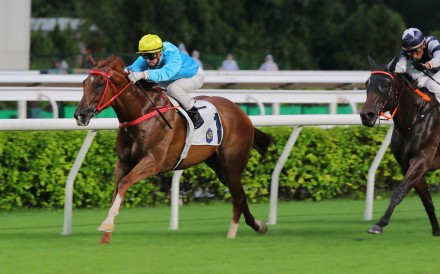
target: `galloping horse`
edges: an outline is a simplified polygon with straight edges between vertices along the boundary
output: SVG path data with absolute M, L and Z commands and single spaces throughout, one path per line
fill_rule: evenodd
M 369 56 L 369 62 L 373 69 L 370 78 L 366 81 L 367 98 L 360 114 L 363 125 L 373 127 L 378 118 L 386 111 L 390 111 L 394 124 L 394 129 L 391 142 L 391 150 L 404 175 L 404 179 L 392 193 L 390 203 L 385 213 L 378 222 L 371 226 L 368 232 L 372 234 L 383 234 L 383 229 L 388 223 L 395 208 L 404 198 L 413 186 L 418 194 L 428 215 L 432 228 L 432 234 L 440 237 L 440 230 L 433 203 L 425 177 L 426 172 L 440 168 L 440 152 L 439 148 L 440 138 L 440 114 L 439 105 L 432 93 L 421 91 L 413 86 L 406 74 L 398 74 L 394 73 L 397 60 L 396 56 L 388 65 L 379 65 Z
M 117 160 L 115 170 L 115 188 L 110 209 L 106 218 L 99 228 L 103 233 L 100 243 L 109 243 L 111 235 L 114 229 L 114 222 L 127 191 L 134 184 L 153 175 L 171 170 L 177 165 L 177 169 L 185 169 L 203 162 L 213 169 L 220 181 L 228 187 L 232 196 L 233 214 L 227 238 L 235 238 L 240 217 L 243 212 L 246 223 L 256 231 L 263 234 L 268 230 L 264 222 L 255 220 L 248 207 L 244 190 L 241 182 L 242 174 L 246 167 L 252 148 L 256 149 L 263 158 L 272 142 L 272 138 L 254 127 L 250 119 L 236 104 L 222 97 L 199 96 L 194 99 L 207 101 L 214 105 L 222 123 L 223 137 L 221 142 L 218 146 L 206 145 L 191 146 L 186 157 L 179 163 L 179 158 L 185 145 L 185 138 L 187 130 L 187 122 L 174 108 L 163 92 L 149 83 L 143 81 L 143 87 L 137 87 L 128 80 L 124 69 L 125 65 L 121 57 L 111 56 L 96 63 L 91 57 L 89 61 L 92 68 L 83 83 L 84 94 L 74 114 L 78 126 L 87 126 L 91 118 L 102 110 L 110 106 L 114 109 L 121 126 L 118 131 L 116 140 Z

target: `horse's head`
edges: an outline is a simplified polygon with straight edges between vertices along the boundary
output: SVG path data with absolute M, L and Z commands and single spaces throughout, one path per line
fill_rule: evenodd
M 394 80 L 394 73 L 396 64 L 398 60 L 397 56 L 389 63 L 386 65 L 379 65 L 374 61 L 372 57 L 368 56 L 369 61 L 372 68 L 372 74 L 366 82 L 366 86 L 367 98 L 361 111 L 360 114 L 363 125 L 371 127 L 374 125 L 381 113 L 388 111 L 393 111 L 397 106 L 397 98 Z
M 128 80 L 124 71 L 124 61 L 120 58 L 115 56 L 111 56 L 96 63 L 91 56 L 89 59 L 91 69 L 87 78 L 83 82 L 83 96 L 75 111 L 74 116 L 79 126 L 87 126 L 89 123 L 91 118 L 96 115 L 105 108 L 109 107 L 116 98 L 116 96 L 131 85 L 130 81 Z

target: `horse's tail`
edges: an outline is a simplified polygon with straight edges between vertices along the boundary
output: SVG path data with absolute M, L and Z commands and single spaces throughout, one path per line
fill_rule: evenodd
M 263 159 L 265 159 L 268 151 L 269 146 L 273 143 L 273 139 L 270 135 L 265 133 L 254 127 L 254 139 L 253 148 L 256 149 Z

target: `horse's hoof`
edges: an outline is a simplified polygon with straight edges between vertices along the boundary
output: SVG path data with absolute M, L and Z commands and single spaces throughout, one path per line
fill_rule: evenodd
M 110 238 L 112 233 L 110 232 L 104 232 L 101 239 L 100 243 L 103 244 L 109 244 L 110 242 Z
M 259 228 L 257 231 L 258 233 L 263 234 L 267 232 L 268 230 L 266 223 L 260 220 L 258 220 L 257 222 L 256 220 L 256 224 L 260 227 Z
M 436 231 L 433 231 L 432 235 L 435 236 L 440 236 L 440 230 Z
M 104 232 L 113 232 L 114 228 L 114 225 L 112 224 L 106 224 L 104 223 L 100 225 L 98 229 L 99 231 Z
M 369 228 L 367 232 L 371 234 L 374 234 L 379 235 L 383 234 L 383 228 L 376 224 L 373 225 Z

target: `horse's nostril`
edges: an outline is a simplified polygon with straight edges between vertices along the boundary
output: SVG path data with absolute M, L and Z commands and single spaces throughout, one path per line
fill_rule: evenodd
M 361 119 L 366 120 L 371 120 L 376 118 L 378 116 L 375 113 L 371 112 L 365 113 L 361 112 L 360 115 Z
M 81 114 L 79 114 L 75 113 L 74 116 L 75 119 L 78 120 L 83 118 L 87 115 Z

